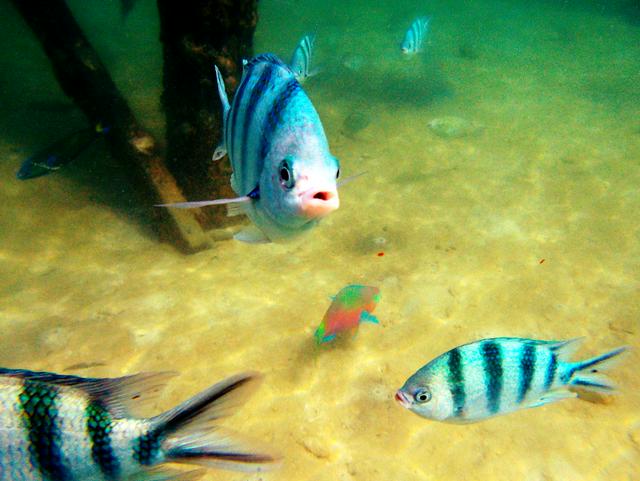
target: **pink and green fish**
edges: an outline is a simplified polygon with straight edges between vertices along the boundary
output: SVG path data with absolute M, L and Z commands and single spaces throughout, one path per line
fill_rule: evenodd
M 360 322 L 366 322 L 379 323 L 378 319 L 371 314 L 380 300 L 380 290 L 376 287 L 357 285 L 350 285 L 341 289 L 335 296 L 320 325 L 316 330 L 314 335 L 318 344 L 332 340 L 340 333 L 347 331 L 354 335 L 357 331 Z

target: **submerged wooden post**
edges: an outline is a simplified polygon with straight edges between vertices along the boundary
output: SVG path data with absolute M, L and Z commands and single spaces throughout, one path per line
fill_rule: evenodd
M 162 239 L 169 240 L 185 251 L 194 251 L 207 247 L 208 241 L 193 211 L 154 208 L 153 204 L 185 201 L 184 196 L 166 166 L 153 136 L 141 126 L 116 86 L 98 55 L 84 35 L 64 0 L 11 0 L 39 41 L 50 60 L 56 77 L 64 92 L 72 98 L 93 125 L 100 123 L 111 128 L 106 138 L 112 154 L 131 175 L 136 188 L 142 195 L 143 202 L 147 204 L 149 216 L 154 219 L 156 228 Z
M 221 122 L 221 109 L 214 70 L 214 64 L 220 68 L 228 88 L 233 91 L 239 82 L 242 70 L 241 59 L 251 57 L 254 31 L 257 23 L 257 0 L 157 0 L 159 14 L 164 57 L 164 89 L 162 100 L 166 115 L 167 147 L 167 164 L 175 176 L 182 190 L 190 200 L 204 200 L 235 196 L 230 187 L 229 179 L 231 172 L 227 157 L 215 162 L 211 160 L 216 143 L 220 140 Z M 202 209 L 200 220 L 205 227 L 221 226 L 229 222 L 223 207 Z

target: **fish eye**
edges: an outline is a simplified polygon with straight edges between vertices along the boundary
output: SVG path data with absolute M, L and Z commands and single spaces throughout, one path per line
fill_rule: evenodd
M 290 189 L 294 187 L 295 181 L 291 169 L 287 160 L 283 159 L 280 163 L 279 168 L 280 183 L 287 189 Z
M 432 398 L 431 394 L 429 390 L 425 388 L 422 388 L 415 392 L 414 397 L 415 401 L 422 404 L 427 402 Z

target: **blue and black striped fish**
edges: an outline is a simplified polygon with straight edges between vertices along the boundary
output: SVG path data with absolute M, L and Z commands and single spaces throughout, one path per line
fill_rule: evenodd
M 577 395 L 570 388 L 580 388 L 607 393 L 614 393 L 614 387 L 601 372 L 611 365 L 607 362 L 624 351 L 624 346 L 586 361 L 572 362 L 568 359 L 578 346 L 578 339 L 563 341 L 545 341 L 517 338 L 493 338 L 470 343 L 453 349 L 431 361 L 411 376 L 397 392 L 395 398 L 402 405 L 420 416 L 436 420 L 455 423 L 466 423 L 479 421 L 496 415 L 508 413 L 523 408 L 535 407 Z
M 401 47 L 402 53 L 408 55 L 415 54 L 421 51 L 424 42 L 427 36 L 430 21 L 430 17 L 425 16 L 419 17 L 414 20 L 409 28 L 406 32 Z
M 315 35 L 307 34 L 300 39 L 293 53 L 292 58 L 290 63 L 290 67 L 298 81 L 302 83 L 309 77 L 315 75 L 317 71 L 310 68 L 315 42 Z
M 192 480 L 203 474 L 204 470 L 180 471 L 166 467 L 166 463 L 192 464 L 207 467 L 252 471 L 260 470 L 276 459 L 272 455 L 252 453 L 211 428 L 211 422 L 228 413 L 229 409 L 245 399 L 245 395 L 255 386 L 256 375 L 248 373 L 229 378 L 211 387 L 167 412 L 151 418 L 134 418 L 130 411 L 156 390 L 167 377 L 168 373 L 142 374 L 117 378 L 88 378 L 22 370 L 0 369 L 0 479 L 4 481 L 119 481 L 134 479 L 144 481 Z
M 231 186 L 239 197 L 231 199 L 222 199 L 164 205 L 170 207 L 188 208 L 219 204 L 237 204 L 255 225 L 236 234 L 236 239 L 248 242 L 283 241 L 298 235 L 316 225 L 320 219 L 338 208 L 339 202 L 336 180 L 340 173 L 338 160 L 330 153 L 327 139 L 318 114 L 289 67 L 273 54 L 262 54 L 245 63 L 242 78 L 232 103 L 228 101 L 222 76 L 216 66 L 216 72 L 224 119 L 223 140 L 214 154 L 214 161 L 228 153 L 233 171 Z

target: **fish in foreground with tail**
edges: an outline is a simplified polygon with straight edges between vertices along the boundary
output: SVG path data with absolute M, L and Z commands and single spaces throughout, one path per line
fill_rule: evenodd
M 428 33 L 429 25 L 431 18 L 426 16 L 415 18 L 405 35 L 401 47 L 401 53 L 408 55 L 412 55 L 422 51 L 422 47 Z
M 315 35 L 307 34 L 300 39 L 293 53 L 292 58 L 290 63 L 290 67 L 293 72 L 296 79 L 301 83 L 302 83 L 308 78 L 316 74 L 318 69 L 311 70 L 310 66 L 315 44 Z
M 67 135 L 25 160 L 16 175 L 19 180 L 26 180 L 46 175 L 58 170 L 72 161 L 93 144 L 100 136 L 108 133 L 110 129 L 99 124 L 97 126 L 80 130 Z
M 378 319 L 371 314 L 380 300 L 380 292 L 377 287 L 357 285 L 350 285 L 341 289 L 335 296 L 320 325 L 315 331 L 314 336 L 318 345 L 335 339 L 337 335 L 343 332 L 348 332 L 352 335 L 355 335 L 359 326 L 360 322 L 371 322 L 377 324 L 379 323 Z
M 125 480 L 148 481 L 191 480 L 205 473 L 205 469 L 183 470 L 167 467 L 168 462 L 245 471 L 258 471 L 277 460 L 270 454 L 252 452 L 212 427 L 212 422 L 246 400 L 246 396 L 255 386 L 258 376 L 252 372 L 234 376 L 212 386 L 165 413 L 149 418 L 132 418 L 132 410 L 159 388 L 171 373 L 145 373 L 118 378 L 88 378 L 22 370 L 0 369 L 0 478 L 4 481 L 116 481 Z
M 454 423 L 471 423 L 524 408 L 538 407 L 561 399 L 577 397 L 570 387 L 613 394 L 615 388 L 601 372 L 610 367 L 610 361 L 624 351 L 622 347 L 584 361 L 572 362 L 568 359 L 578 346 L 580 338 L 564 341 L 546 341 L 505 337 L 481 340 L 457 347 L 441 355 L 424 366 L 409 378 L 394 397 L 402 406 L 425 418 Z
M 221 73 L 216 67 L 219 94 L 223 108 L 223 140 L 214 153 L 214 161 L 228 153 L 232 168 L 231 186 L 239 197 L 233 198 L 162 205 L 168 207 L 189 208 L 220 204 L 235 206 L 229 213 L 244 213 L 254 222 L 252 226 L 236 234 L 235 238 L 247 242 L 285 241 L 313 228 L 319 220 L 339 207 L 339 201 L 336 181 L 340 172 L 338 160 L 332 155 L 318 114 L 289 67 L 273 54 L 262 54 L 245 63 L 242 78 L 232 103 L 228 101 Z

